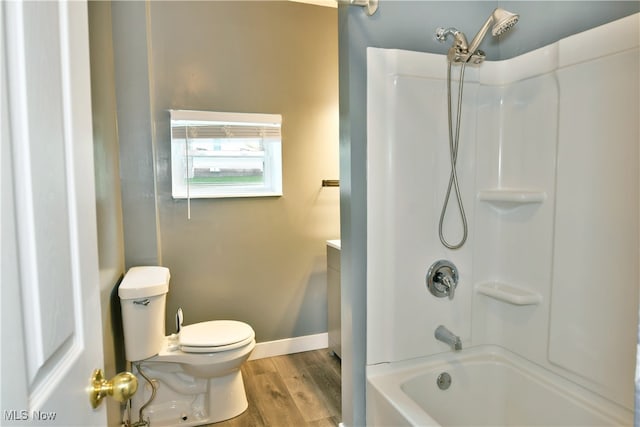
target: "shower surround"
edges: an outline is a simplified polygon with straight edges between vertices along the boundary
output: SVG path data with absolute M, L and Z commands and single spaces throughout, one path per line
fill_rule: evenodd
M 469 224 L 469 239 L 460 250 L 447 250 L 438 239 L 438 221 L 449 178 L 450 166 L 446 98 L 446 56 L 398 50 L 368 48 L 367 175 L 367 415 L 369 425 L 385 423 L 384 416 L 372 410 L 381 399 L 392 400 L 381 378 L 395 375 L 394 367 L 415 370 L 420 363 L 455 363 L 464 372 L 465 353 L 488 347 L 501 350 L 543 372 L 547 381 L 566 382 L 584 392 L 582 398 L 598 407 L 606 406 L 615 423 L 632 424 L 639 293 L 640 131 L 639 13 L 573 36 L 512 59 L 466 67 L 457 168 L 460 188 Z M 453 300 L 433 297 L 425 287 L 425 274 L 432 263 L 444 259 L 454 262 L 460 278 Z M 444 224 L 444 234 L 454 241 L 463 233 L 456 204 L 451 199 Z M 452 354 L 450 347 L 434 338 L 434 330 L 441 324 L 462 338 L 462 353 Z M 402 416 L 387 421 L 415 424 L 399 402 L 393 403 Z M 442 425 L 456 423 L 442 414 L 435 421 Z M 528 419 L 514 415 L 513 424 L 527 424 Z M 408 386 L 396 383 L 405 393 Z

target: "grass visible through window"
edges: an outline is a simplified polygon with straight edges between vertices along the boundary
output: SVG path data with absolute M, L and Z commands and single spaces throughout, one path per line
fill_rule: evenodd
M 207 177 L 195 177 L 189 179 L 189 183 L 194 184 L 213 184 L 226 185 L 249 184 L 263 184 L 263 175 L 251 175 L 249 176 L 229 176 Z

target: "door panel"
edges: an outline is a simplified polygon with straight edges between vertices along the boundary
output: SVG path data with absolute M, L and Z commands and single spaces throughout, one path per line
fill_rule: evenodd
M 87 7 L 85 2 L 2 2 L 3 45 L 2 66 L 3 73 L 2 136 L 2 334 L 14 337 L 10 345 L 2 345 L 2 393 L 0 397 L 2 425 L 30 421 L 56 425 L 106 425 L 105 408 L 91 409 L 86 390 L 91 372 L 103 364 L 100 308 L 92 144 Z

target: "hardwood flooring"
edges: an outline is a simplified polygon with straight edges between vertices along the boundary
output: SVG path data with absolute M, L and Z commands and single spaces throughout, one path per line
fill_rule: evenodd
M 244 364 L 242 369 L 249 406 L 244 413 L 233 419 L 209 425 L 213 427 L 296 427 L 300 426 L 321 427 L 336 427 L 341 420 L 341 371 L 340 360 L 328 349 L 318 350 L 249 361 Z

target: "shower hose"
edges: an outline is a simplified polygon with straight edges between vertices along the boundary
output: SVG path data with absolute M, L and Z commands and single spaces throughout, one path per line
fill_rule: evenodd
M 439 221 L 439 236 L 440 240 L 444 246 L 450 249 L 457 249 L 463 246 L 466 241 L 468 233 L 467 221 L 461 197 L 456 169 L 459 141 L 461 117 L 462 98 L 464 81 L 464 74 L 466 62 L 462 62 L 460 72 L 458 96 L 457 109 L 457 113 L 455 121 L 455 136 L 453 130 L 453 119 L 451 89 L 451 61 L 448 61 L 447 75 L 448 91 L 448 112 L 449 140 L 451 171 L 448 186 Z M 452 190 L 453 187 L 459 209 L 462 222 L 463 234 L 459 242 L 455 243 L 449 243 L 444 235 L 443 228 L 443 224 Z

